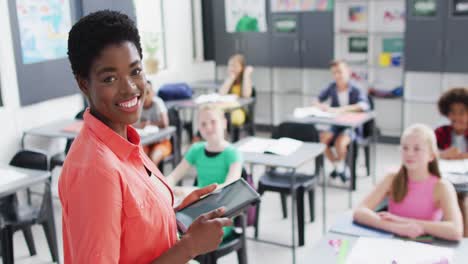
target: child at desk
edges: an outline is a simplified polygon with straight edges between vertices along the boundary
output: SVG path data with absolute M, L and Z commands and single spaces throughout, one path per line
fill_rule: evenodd
M 193 144 L 187 152 L 184 158 L 174 170 L 167 178 L 169 184 L 174 186 L 194 167 L 197 173 L 197 187 L 203 187 L 215 183 L 221 185 L 230 183 L 240 178 L 242 170 L 242 161 L 240 152 L 232 145 L 224 139 L 224 135 L 227 124 L 223 111 L 212 105 L 205 105 L 200 108 L 198 114 L 198 124 L 200 132 L 205 142 L 198 142 Z M 232 230 L 231 228 L 226 228 L 224 237 L 228 237 Z
M 218 92 L 223 95 L 230 94 L 234 94 L 238 96 L 238 97 L 249 98 L 252 96 L 253 89 L 252 80 L 253 66 L 246 66 L 245 58 L 242 54 L 236 54 L 231 56 L 228 62 L 228 75 L 226 79 L 221 87 Z M 246 114 L 243 109 L 239 109 L 231 112 L 231 123 L 236 126 L 240 126 L 244 124 L 246 120 Z
M 143 107 L 139 122 L 133 125 L 138 128 L 140 128 L 150 125 L 156 126 L 160 128 L 165 128 L 169 126 L 169 120 L 167 110 L 164 103 L 161 98 L 156 97 L 151 83 L 148 79 L 145 90 L 146 96 L 143 105 Z M 145 152 L 157 166 L 162 160 L 170 155 L 172 151 L 172 145 L 169 138 L 162 141 L 142 147 Z
M 401 139 L 401 150 L 402 166 L 398 172 L 385 177 L 363 201 L 354 212 L 354 220 L 359 223 L 394 233 L 400 236 L 414 238 L 426 234 L 448 240 L 461 240 L 463 232 L 463 224 L 460 210 L 457 205 L 457 198 L 455 190 L 451 183 L 441 178 L 437 160 L 438 153 L 435 135 L 427 125 L 415 124 L 405 130 Z M 374 212 L 374 209 L 386 198 L 388 198 L 388 212 Z
M 366 111 L 370 109 L 369 103 L 366 96 L 356 87 L 350 82 L 351 71 L 346 62 L 339 60 L 331 62 L 330 67 L 335 82 L 325 89 L 319 94 L 318 99 L 313 105 L 321 109 L 321 110 L 335 113 L 356 112 Z M 346 160 L 347 148 L 352 139 L 350 132 L 342 127 L 332 126 L 329 130 L 320 133 L 320 142 L 326 145 L 325 155 L 333 164 L 334 168 L 330 175 L 333 179 L 338 175 L 344 183 L 350 178 L 350 171 L 345 161 Z M 331 146 L 335 146 L 336 154 L 331 150 Z M 323 103 L 330 98 L 330 104 Z
M 439 99 L 438 104 L 439 112 L 450 120 L 450 124 L 444 126 L 438 127 L 435 131 L 438 146 L 441 153 L 441 158 L 455 160 L 468 159 L 468 88 L 454 88 L 445 92 Z M 458 198 L 459 203 L 464 219 L 464 236 L 468 238 L 468 195 L 460 194 Z
M 468 159 L 468 88 L 455 88 L 445 92 L 440 98 L 438 102 L 439 112 L 450 120 L 450 125 L 441 126 L 435 130 L 437 140 L 437 144 L 441 152 L 441 158 L 446 159 Z

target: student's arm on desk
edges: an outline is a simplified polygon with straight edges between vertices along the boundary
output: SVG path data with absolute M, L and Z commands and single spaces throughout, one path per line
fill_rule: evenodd
M 425 221 L 389 215 L 388 220 L 396 222 L 406 222 L 418 224 L 423 228 L 425 234 L 428 234 L 442 239 L 458 241 L 462 239 L 463 235 L 463 222 L 461 213 L 458 205 L 456 191 L 451 183 L 443 179 L 441 179 L 435 188 L 434 192 L 435 202 L 439 204 L 444 216 L 442 221 Z
M 389 174 L 377 185 L 371 193 L 367 195 L 361 204 L 354 210 L 353 217 L 354 221 L 364 225 L 394 233 L 401 236 L 415 238 L 423 234 L 424 232 L 423 228 L 417 224 L 408 222 L 397 222 L 385 220 L 376 212 L 374 210 L 384 199 L 390 191 L 393 180 L 395 176 L 394 174 Z
M 330 112 L 340 113 L 355 112 L 363 112 L 367 110 L 363 108 L 362 104 L 358 103 L 357 104 L 347 105 L 339 107 L 330 108 Z
M 224 95 L 228 94 L 231 87 L 235 80 L 236 76 L 232 75 L 229 75 L 223 83 L 221 87 L 219 88 L 218 93 L 222 95 Z
M 444 150 L 440 151 L 440 158 L 444 159 L 453 160 L 464 159 L 468 159 L 468 152 L 462 153 L 464 152 L 460 152 L 460 150 L 456 147 L 452 146 Z
M 170 186 L 174 187 L 179 181 L 183 179 L 183 178 L 187 173 L 192 166 L 190 164 L 184 157 L 182 160 L 172 172 L 167 176 L 166 180 Z

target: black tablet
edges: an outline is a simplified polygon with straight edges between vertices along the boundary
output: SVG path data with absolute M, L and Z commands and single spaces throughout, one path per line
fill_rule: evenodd
M 241 178 L 206 196 L 183 209 L 175 213 L 178 221 L 180 231 L 185 232 L 186 230 L 196 218 L 203 214 L 223 206 L 226 208 L 225 217 L 233 217 L 250 205 L 258 203 L 260 200 L 260 196 L 246 181 Z

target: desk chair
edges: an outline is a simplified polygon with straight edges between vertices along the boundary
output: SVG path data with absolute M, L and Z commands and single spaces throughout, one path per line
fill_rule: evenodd
M 51 171 L 57 166 L 63 166 L 64 160 L 65 162 L 66 155 L 68 152 L 73 142 L 73 139 L 67 139 L 67 140 L 64 152 L 58 153 L 52 156 L 50 160 L 50 171 Z M 82 110 L 76 114 L 75 119 L 76 120 L 83 120 L 83 117 L 85 109 Z
M 230 117 L 228 114 L 226 117 L 228 121 L 228 131 L 230 131 L 231 138 L 231 142 L 235 142 L 239 140 L 240 139 L 240 135 L 242 131 L 245 131 L 248 135 L 253 136 L 255 135 L 255 114 L 256 94 L 256 90 L 254 86 L 252 88 L 252 93 L 251 97 L 254 99 L 253 103 L 248 105 L 248 106 L 243 108 L 246 113 L 246 118 L 245 123 L 239 126 L 232 125 L 229 121 L 230 121 Z
M 237 252 L 238 262 L 240 264 L 247 264 L 247 257 L 245 229 L 251 220 L 253 211 L 252 212 L 249 207 L 247 211 L 238 216 L 234 220 L 234 226 L 238 228 L 233 229 L 233 234 L 229 237 L 225 238 L 218 248 L 214 251 L 208 253 L 197 257 L 196 260 L 200 262 L 200 264 L 216 264 L 218 259 L 230 253 L 235 251 Z M 246 172 L 246 171 L 243 167 L 241 177 L 252 185 L 252 176 Z M 197 184 L 197 178 L 195 178 L 194 185 L 195 187 Z
M 315 198 L 315 194 L 314 190 L 318 173 L 320 168 L 316 166 L 314 174 L 310 175 L 309 174 L 295 173 L 295 184 L 293 190 L 297 198 L 296 202 L 298 217 L 297 216 L 299 239 L 299 246 L 305 245 L 304 230 L 305 224 L 304 217 L 304 196 L 307 192 L 309 196 L 309 206 L 311 223 L 315 218 L 315 207 L 314 203 Z M 283 217 L 287 218 L 287 211 L 286 196 L 291 194 L 291 178 L 289 172 L 280 172 L 273 168 L 268 170 L 260 177 L 257 190 L 260 195 L 267 191 L 280 192 Z M 319 142 L 319 138 L 318 133 L 313 124 L 304 124 L 289 122 L 284 122 L 277 127 L 273 133 L 272 138 L 288 137 L 306 142 Z M 260 212 L 260 205 L 257 205 L 257 211 L 254 236 L 258 239 L 259 227 L 258 223 Z M 316 165 L 320 163 L 321 156 L 316 159 Z
M 172 151 L 171 155 L 162 160 L 158 165 L 158 169 L 164 174 L 164 168 L 165 164 L 170 163 L 173 171 L 181 160 L 181 136 L 183 125 L 176 110 L 172 109 L 168 109 L 168 113 L 169 123 L 170 126 L 176 126 L 176 135 L 171 137 Z
M 44 195 L 40 206 L 34 206 L 28 205 L 19 207 L 16 193 L 0 199 L 0 228 L 2 256 L 3 264 L 7 264 L 14 263 L 13 239 L 13 235 L 17 230 L 22 230 L 31 256 L 36 254 L 36 250 L 31 230 L 31 226 L 35 224 L 42 225 L 49 247 L 53 261 L 58 263 L 59 259 L 54 220 L 53 217 L 53 210 L 51 203 L 50 181 L 45 184 Z M 45 154 L 33 151 L 25 150 L 21 150 L 10 160 L 10 165 L 23 168 L 44 170 L 48 170 L 48 160 Z

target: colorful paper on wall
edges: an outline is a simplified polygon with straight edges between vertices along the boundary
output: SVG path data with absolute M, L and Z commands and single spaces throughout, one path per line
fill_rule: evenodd
M 454 7 L 453 8 L 453 15 L 456 16 L 468 16 L 468 0 L 454 0 L 453 3 Z
M 225 0 L 226 33 L 227 32 L 231 33 L 236 32 L 267 32 L 266 15 L 266 4 L 265 0 Z
M 297 12 L 318 11 L 328 11 L 333 10 L 334 0 L 270 0 L 271 12 Z
M 67 47 L 68 33 L 71 27 L 71 13 L 69 0 L 16 0 L 16 6 L 23 63 L 28 64 L 36 63 L 54 59 L 65 58 L 67 54 Z
M 391 62 L 391 53 L 384 52 L 380 54 L 379 59 L 379 65 L 382 67 L 386 67 L 390 66 Z
M 359 23 L 366 22 L 367 20 L 367 7 L 363 5 L 352 5 L 354 6 L 349 6 L 348 11 L 348 21 L 352 23 Z

